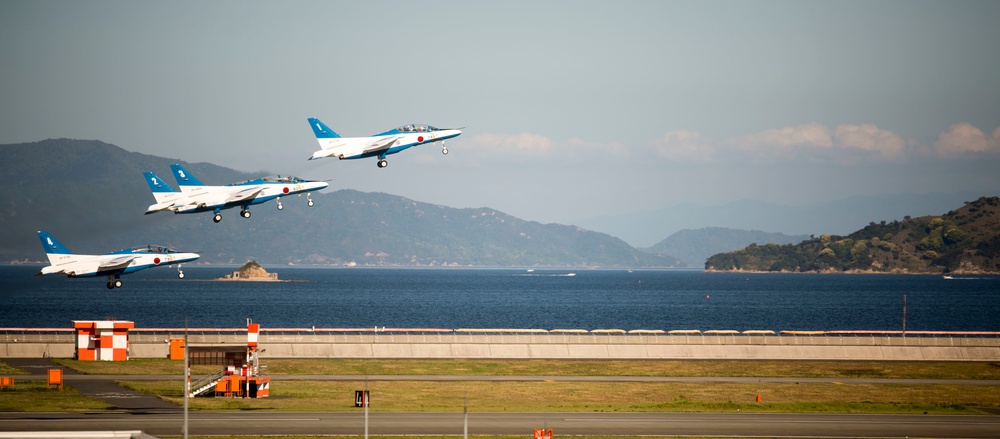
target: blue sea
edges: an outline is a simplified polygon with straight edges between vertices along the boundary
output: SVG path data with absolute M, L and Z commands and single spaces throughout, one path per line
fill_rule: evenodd
M 265 283 L 213 282 L 237 267 L 184 266 L 185 279 L 178 279 L 176 267 L 155 268 L 122 277 L 124 288 L 110 290 L 105 287 L 106 278 L 68 278 L 58 275 L 32 277 L 41 266 L 0 266 L 0 327 L 71 327 L 73 320 L 121 319 L 134 321 L 137 328 L 183 327 L 186 319 L 189 327 L 242 327 L 249 317 L 266 328 L 445 328 L 617 329 L 825 330 L 902 330 L 905 298 L 906 329 L 938 331 L 1000 331 L 1000 276 L 955 276 L 955 280 L 933 275 L 879 275 L 706 273 L 694 270 L 655 270 L 519 269 L 422 268 L 332 268 L 264 267 L 282 278 L 298 282 Z

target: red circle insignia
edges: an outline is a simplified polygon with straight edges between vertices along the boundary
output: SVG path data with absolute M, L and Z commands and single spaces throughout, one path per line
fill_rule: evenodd
M 160 264 L 161 261 L 159 257 L 155 257 L 153 262 L 157 265 Z
M 283 193 L 287 194 L 288 192 L 289 194 L 289 189 L 288 187 L 284 187 L 283 189 Z
M 418 143 L 422 143 L 424 141 L 424 137 L 422 136 L 418 136 Z

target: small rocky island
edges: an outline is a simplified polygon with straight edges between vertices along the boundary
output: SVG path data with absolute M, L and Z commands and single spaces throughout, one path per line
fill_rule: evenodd
M 279 280 L 277 273 L 269 273 L 261 266 L 256 262 L 251 260 L 235 271 L 215 280 L 222 281 L 264 282 L 283 282 L 283 280 Z

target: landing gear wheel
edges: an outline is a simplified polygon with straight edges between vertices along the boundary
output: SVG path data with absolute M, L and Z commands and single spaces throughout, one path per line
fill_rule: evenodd
M 106 284 L 106 285 L 108 289 L 114 289 L 115 287 L 114 283 L 110 281 Z
M 113 283 L 115 288 L 121 288 L 123 284 L 123 283 L 120 279 L 116 279 Z
M 279 202 L 278 204 L 277 202 L 277 208 L 278 210 L 282 210 L 283 209 L 283 205 Z
M 310 199 L 309 201 L 308 199 L 308 205 L 309 207 L 313 207 L 315 203 L 314 202 L 314 201 Z
M 442 148 L 442 154 L 447 155 L 448 153 L 448 149 L 446 148 Z
M 248 210 L 241 210 L 240 215 L 244 218 L 245 218 L 249 219 L 251 216 L 251 212 Z
M 217 213 L 216 213 L 213 218 L 213 220 L 216 224 L 217 223 L 221 222 L 222 218 L 221 214 Z
M 179 272 L 178 275 L 179 278 L 182 279 L 185 277 L 185 276 L 183 272 Z
M 388 164 L 386 160 L 384 159 L 379 159 L 377 163 L 378 168 L 383 168 L 387 167 Z

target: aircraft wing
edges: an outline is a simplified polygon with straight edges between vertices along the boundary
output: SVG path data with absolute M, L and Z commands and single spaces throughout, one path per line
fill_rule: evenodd
M 399 139 L 402 136 L 394 136 L 384 140 L 382 139 L 375 143 L 367 147 L 363 151 L 363 153 L 369 153 L 389 149 L 395 141 Z
M 98 267 L 98 271 L 109 271 L 122 270 L 127 267 L 129 263 L 138 256 L 132 255 L 124 256 L 115 257 L 110 259 L 102 260 Z
M 246 189 L 230 193 L 227 199 L 225 200 L 225 204 L 236 203 L 245 200 L 249 200 L 255 198 L 264 188 L 257 186 L 253 186 L 253 187 Z

